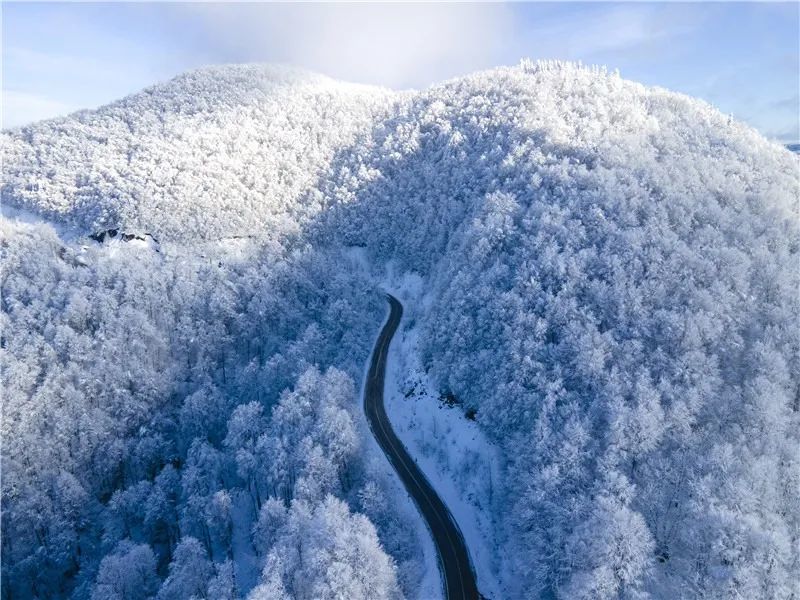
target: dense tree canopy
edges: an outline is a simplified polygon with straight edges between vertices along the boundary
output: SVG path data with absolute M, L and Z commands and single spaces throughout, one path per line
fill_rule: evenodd
M 422 275 L 426 292 L 408 312 L 420 325 L 424 365 L 503 449 L 501 532 L 509 550 L 509 589 L 520 597 L 595 598 L 641 597 L 794 598 L 800 578 L 800 244 L 798 158 L 702 102 L 624 80 L 616 74 L 569 64 L 527 62 L 447 82 L 422 92 L 397 93 L 336 83 L 319 76 L 251 65 L 201 69 L 103 108 L 3 133 L 3 207 L 24 219 L 2 219 L 3 591 L 6 597 L 101 598 L 389 598 L 413 593 L 418 542 L 387 497 L 386 482 L 367 465 L 356 388 L 384 308 L 374 277 L 388 264 Z M 87 235 L 111 228 L 146 239 L 91 241 Z M 353 262 L 351 246 L 360 246 L 374 273 Z

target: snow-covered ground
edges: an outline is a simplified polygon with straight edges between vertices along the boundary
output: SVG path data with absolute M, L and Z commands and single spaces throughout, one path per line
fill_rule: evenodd
M 240 593 L 244 597 L 257 584 L 260 571 L 259 560 L 252 545 L 250 528 L 257 518 L 257 515 L 253 514 L 252 500 L 247 493 L 242 492 L 235 495 L 232 509 L 233 513 L 232 523 L 233 527 L 233 532 L 231 548 L 236 582 Z
M 417 329 L 411 329 L 398 331 L 391 351 L 387 373 L 385 401 L 388 415 L 397 434 L 451 511 L 465 538 L 477 576 L 479 588 L 484 595 L 490 598 L 506 598 L 497 573 L 499 566 L 495 561 L 499 552 L 492 510 L 500 479 L 497 467 L 499 463 L 496 448 L 489 443 L 474 421 L 468 420 L 460 408 L 448 406 L 440 400 L 437 388 L 419 365 L 416 351 Z
M 415 536 L 421 553 L 420 562 L 423 572 L 419 574 L 417 591 L 419 600 L 438 600 L 443 598 L 441 580 L 434 543 L 425 523 L 390 463 L 370 431 L 364 412 L 360 411 L 360 424 L 369 448 L 370 459 L 367 468 L 385 483 L 397 514 L 406 520 L 415 531 Z M 361 248 L 351 248 L 345 255 L 352 261 L 351 268 L 369 272 L 371 267 Z M 371 353 L 365 367 L 360 389 L 359 398 L 363 398 L 369 366 L 372 359 Z M 375 333 L 375 340 L 377 340 L 384 323 L 385 319 Z M 401 572 L 400 577 L 415 575 Z M 389 377 L 387 371 L 387 393 L 389 389 Z
M 502 575 L 503 554 L 494 517 L 501 493 L 500 454 L 497 448 L 489 442 L 474 420 L 467 419 L 461 407 L 448 405 L 440 399 L 439 388 L 421 366 L 418 351 L 418 329 L 414 324 L 415 308 L 425 303 L 420 277 L 412 275 L 397 275 L 389 269 L 383 287 L 399 298 L 404 306 L 404 318 L 391 344 L 386 376 L 385 399 L 387 412 L 396 433 L 450 510 L 462 531 L 476 572 L 479 589 L 484 596 L 494 599 L 509 597 L 509 591 L 501 582 L 509 580 Z M 426 562 L 429 571 L 439 569 L 435 563 Z M 423 587 L 420 598 L 430 598 L 430 593 Z M 431 536 L 425 532 L 426 544 L 432 547 Z

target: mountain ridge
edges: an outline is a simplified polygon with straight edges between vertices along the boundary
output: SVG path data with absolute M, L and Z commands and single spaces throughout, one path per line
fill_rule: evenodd
M 663 118 L 673 112 L 678 119 L 669 126 L 687 129 L 690 123 L 680 121 L 692 114 L 693 126 L 732 131 L 714 141 L 721 149 L 732 145 L 735 152 L 777 152 L 778 145 L 768 142 L 749 127 L 736 123 L 703 102 L 657 88 L 647 88 L 600 69 L 567 63 L 523 61 L 520 66 L 498 68 L 447 81 L 423 91 L 394 92 L 381 88 L 343 83 L 303 70 L 265 65 L 231 65 L 199 68 L 95 110 L 82 112 L 1 133 L 4 158 L 3 201 L 79 226 L 87 233 L 107 228 L 147 229 L 162 237 L 182 239 L 223 237 L 240 227 L 253 231 L 270 222 L 304 197 L 309 205 L 298 209 L 310 216 L 318 210 L 307 191 L 321 187 L 308 174 L 323 178 L 336 149 L 361 153 L 358 141 L 405 119 L 415 122 L 414 104 L 471 87 L 508 100 L 507 86 L 528 97 L 534 87 L 549 88 L 554 95 L 570 90 L 560 105 L 515 107 L 518 118 L 537 123 L 540 129 L 529 133 L 579 153 L 593 150 L 575 147 L 576 132 L 539 126 L 549 110 L 574 115 L 587 98 L 606 99 L 609 106 L 625 101 L 643 102 Z M 488 121 L 493 118 L 489 106 L 474 114 L 467 103 L 462 108 L 473 118 Z M 185 214 L 186 223 L 178 224 L 172 213 Z M 125 183 L 131 177 L 139 177 L 133 185 Z

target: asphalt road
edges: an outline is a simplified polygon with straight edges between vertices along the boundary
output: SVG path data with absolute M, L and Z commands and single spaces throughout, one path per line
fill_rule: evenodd
M 403 309 L 397 298 L 387 294 L 390 305 L 389 317 L 380 334 L 373 351 L 364 394 L 364 409 L 372 432 L 382 449 L 397 472 L 426 522 L 432 534 L 438 555 L 446 600 L 476 600 L 480 598 L 470 560 L 462 534 L 449 511 L 393 431 L 385 410 L 383 395 L 388 350 L 393 336 L 401 320 Z

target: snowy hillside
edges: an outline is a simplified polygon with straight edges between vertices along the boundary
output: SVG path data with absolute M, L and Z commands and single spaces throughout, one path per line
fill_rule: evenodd
M 572 64 L 523 62 L 439 84 L 425 91 L 399 93 L 344 84 L 298 71 L 250 65 L 201 69 L 103 108 L 2 133 L 4 211 L 23 210 L 28 222 L 3 217 L 3 584 L 14 597 L 171 598 L 246 596 L 254 598 L 419 597 L 427 576 L 413 510 L 368 441 L 357 388 L 385 308 L 380 292 L 387 273 L 414 273 L 418 287 L 404 298 L 419 356 L 403 358 L 483 428 L 488 472 L 501 474 L 478 520 L 498 527 L 485 547 L 503 546 L 480 577 L 518 598 L 793 598 L 800 574 L 800 159 L 703 102 Z M 88 238 L 109 228 L 154 235 L 160 246 Z M 452 489 L 464 494 L 470 484 L 453 469 Z
M 388 102 L 388 91 L 336 82 L 321 76 L 287 68 L 243 65 L 199 69 L 102 108 L 19 129 L 3 136 L 4 172 L 3 199 L 8 203 L 31 208 L 44 215 L 94 231 L 113 227 L 150 232 L 158 238 L 219 238 L 257 229 L 284 228 L 286 215 L 314 209 L 298 205 L 298 196 L 316 185 L 320 170 L 327 166 L 336 151 L 350 144 L 377 118 Z

